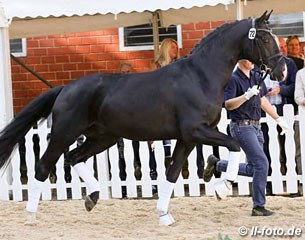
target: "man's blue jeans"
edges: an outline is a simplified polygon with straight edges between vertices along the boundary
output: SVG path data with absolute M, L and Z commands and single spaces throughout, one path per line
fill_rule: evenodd
M 260 125 L 250 125 L 240 122 L 230 122 L 230 130 L 232 137 L 238 141 L 242 149 L 246 155 L 246 163 L 240 163 L 239 168 L 238 175 L 245 176 L 253 177 L 252 190 L 253 208 L 258 206 L 263 207 L 265 204 L 265 191 L 267 182 L 268 168 L 268 160 L 263 150 L 263 146 L 264 140 Z M 216 171 L 226 171 L 228 161 L 222 160 L 217 163 Z

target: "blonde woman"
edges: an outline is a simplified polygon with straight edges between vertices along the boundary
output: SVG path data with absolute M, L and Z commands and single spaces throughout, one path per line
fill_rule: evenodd
M 158 56 L 157 57 L 155 62 L 156 68 L 160 68 L 165 66 L 173 62 L 179 58 L 179 52 L 178 45 L 177 41 L 171 38 L 165 38 L 161 43 Z M 149 152 L 149 154 L 150 176 L 152 180 L 156 180 L 157 178 L 157 172 L 156 168 L 157 168 L 154 152 L 154 142 L 152 141 L 148 142 Z M 165 156 L 165 168 L 167 169 L 171 161 L 171 140 L 163 140 L 163 144 Z M 157 190 L 156 186 L 153 186 L 153 192 L 154 196 L 157 192 Z
M 299 38 L 298 36 L 289 36 L 286 41 L 287 45 L 288 55 L 291 59 L 293 59 L 297 66 L 298 70 L 302 69 L 304 66 L 304 55 L 301 50 Z
M 158 56 L 155 62 L 157 68 L 160 68 L 165 66 L 173 62 L 179 58 L 179 50 L 177 41 L 171 38 L 165 38 L 162 42 L 160 47 Z

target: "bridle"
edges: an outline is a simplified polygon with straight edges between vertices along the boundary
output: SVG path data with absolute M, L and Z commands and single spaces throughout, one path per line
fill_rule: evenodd
M 259 66 L 260 72 L 259 70 L 260 78 L 258 86 L 259 89 L 260 84 L 264 81 L 268 74 L 272 73 L 272 69 L 267 66 L 268 65 L 264 63 L 262 56 L 262 49 L 264 49 L 261 39 L 257 38 L 256 32 L 265 32 L 269 34 L 273 37 L 271 30 L 267 29 L 256 28 L 255 25 L 255 19 L 252 19 L 252 27 L 250 28 L 248 38 L 254 40 L 255 45 L 256 45 L 258 52 L 260 65 Z M 269 57 L 268 58 L 268 62 L 273 59 L 276 58 L 278 58 L 276 64 L 276 66 L 282 60 L 283 56 L 281 52 L 278 53 L 273 55 Z M 251 35 L 252 33 L 252 37 Z

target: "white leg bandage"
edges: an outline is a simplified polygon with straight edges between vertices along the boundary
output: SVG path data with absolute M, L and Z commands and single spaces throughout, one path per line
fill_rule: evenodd
M 240 152 L 229 152 L 229 158 L 228 162 L 227 169 L 224 175 L 224 178 L 230 181 L 235 181 L 237 177 L 238 173 L 239 166 Z
M 217 194 L 218 198 L 223 199 L 227 197 L 228 195 L 232 194 L 232 183 L 225 179 L 220 179 L 216 181 L 215 181 L 214 185 L 216 194 Z
M 166 180 L 166 181 L 163 182 L 159 188 L 158 194 L 159 198 L 157 204 L 157 210 L 160 216 L 168 213 L 168 209 L 170 200 L 174 187 L 175 183 L 172 183 Z
M 89 194 L 94 193 L 92 192 L 100 191 L 99 183 L 98 182 L 91 171 L 88 168 L 84 162 L 81 162 L 73 166 L 74 169 L 79 176 L 80 177 L 81 177 L 86 184 L 88 188 Z
M 38 180 L 34 178 L 33 182 L 30 185 L 28 193 L 28 201 L 26 206 L 26 210 L 33 213 L 37 212 L 39 202 L 41 193 L 43 189 L 43 186 L 44 182 L 38 181 Z

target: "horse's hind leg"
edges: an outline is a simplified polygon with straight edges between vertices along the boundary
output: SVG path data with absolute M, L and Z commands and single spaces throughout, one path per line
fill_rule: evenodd
M 168 213 L 168 209 L 171 196 L 174 188 L 174 184 L 175 184 L 178 178 L 183 165 L 186 160 L 188 156 L 195 146 L 195 144 L 186 144 L 178 140 L 173 153 L 172 160 L 166 173 L 166 181 L 164 181 L 160 187 L 158 192 L 159 198 L 157 204 L 157 210 L 159 214 L 159 225 L 170 225 L 175 222 L 172 216 Z
M 88 187 L 89 193 L 85 200 L 85 207 L 87 211 L 91 211 L 97 203 L 99 196 L 100 187 L 98 182 L 92 173 L 89 169 L 84 162 L 90 157 L 96 154 L 101 152 L 110 147 L 116 143 L 118 138 L 113 136 L 107 135 L 98 135 L 92 136 L 87 137 L 86 141 L 80 146 L 68 153 L 66 161 L 70 162 L 73 167 L 79 176 L 81 177 Z
M 69 146 L 69 143 L 64 144 L 64 141 L 59 141 L 57 138 L 57 141 L 53 139 L 50 142 L 45 152 L 39 162 L 37 162 L 35 169 L 35 176 L 32 182 L 30 182 L 30 185 L 28 197 L 28 201 L 26 206 L 26 210 L 27 210 L 29 214 L 28 216 L 28 220 L 27 224 L 35 224 L 36 214 L 38 207 L 40 196 L 43 189 L 44 182 L 47 178 L 52 168 L 54 167 L 60 156 L 66 147 Z

